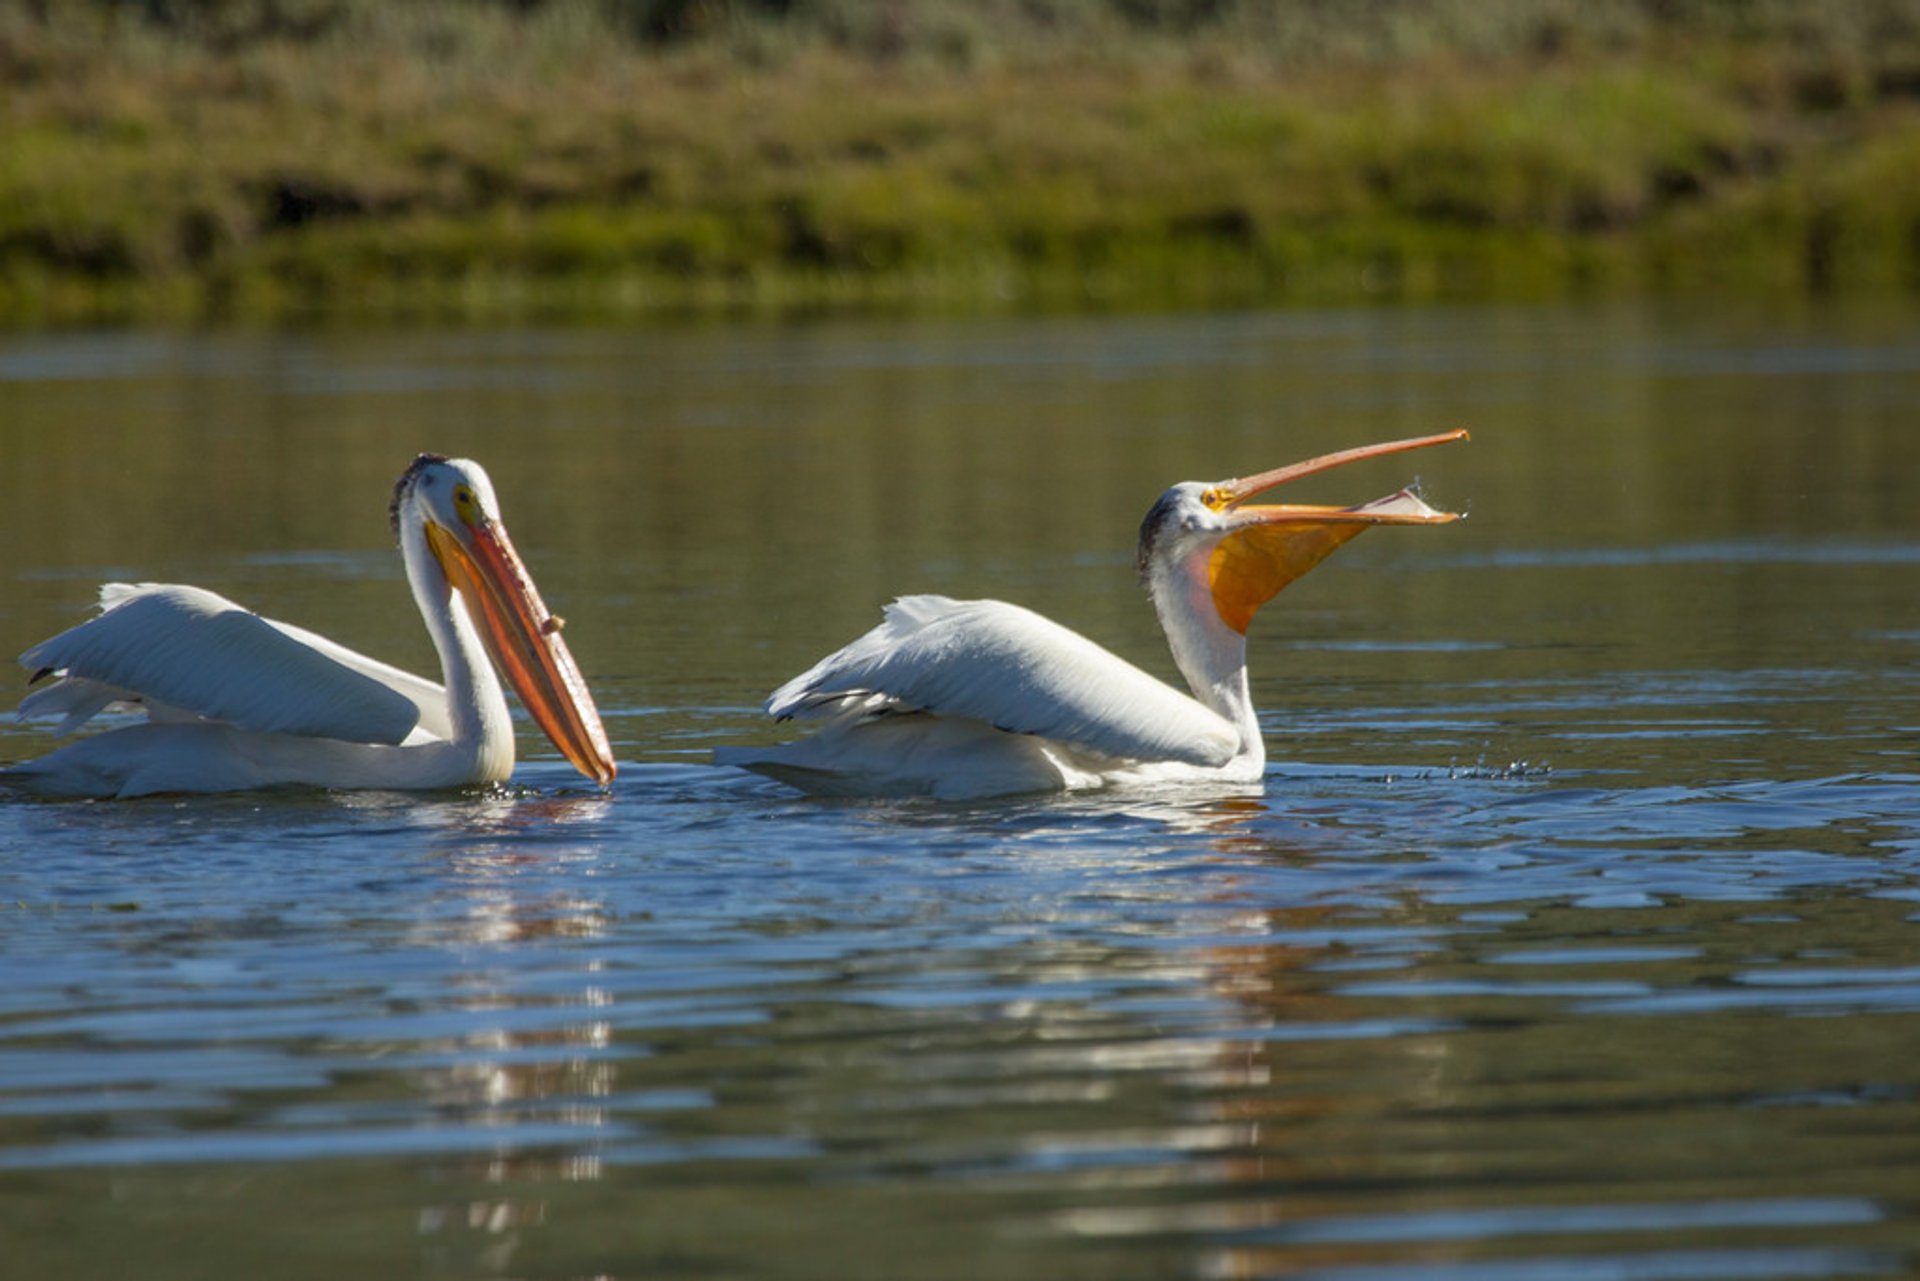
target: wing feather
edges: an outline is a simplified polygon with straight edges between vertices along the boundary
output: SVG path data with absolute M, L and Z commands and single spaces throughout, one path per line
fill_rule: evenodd
M 132 691 L 81 677 L 67 676 L 56 680 L 28 694 L 21 702 L 17 714 L 21 720 L 62 717 L 53 732 L 63 736 L 71 733 L 103 711 L 139 702 L 139 696 Z
M 173 584 L 109 584 L 101 590 L 101 614 L 28 650 L 19 661 L 30 670 L 55 670 L 65 679 L 23 702 L 22 714 L 65 714 L 64 732 L 113 701 L 133 698 L 252 730 L 371 743 L 399 744 L 418 726 L 445 737 L 447 714 L 440 687 L 299 628 L 265 619 L 208 590 Z
M 780 718 L 829 714 L 862 699 L 870 711 L 922 711 L 976 719 L 1010 732 L 1037 735 L 1117 758 L 1183 761 L 1199 765 L 1223 765 L 1239 749 L 1239 735 L 1224 718 L 1091 641 L 1025 608 L 994 600 L 956 601 L 939 595 L 902 597 L 886 608 L 884 622 L 773 692 L 767 711 Z

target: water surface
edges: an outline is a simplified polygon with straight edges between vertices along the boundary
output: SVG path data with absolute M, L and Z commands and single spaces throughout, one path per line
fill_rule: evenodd
M 100 580 L 193 581 L 417 671 L 432 666 L 384 521 L 390 482 L 420 448 L 478 457 L 603 706 L 624 773 L 597 793 L 528 729 L 514 785 L 491 792 L 0 803 L 0 1238 L 22 1276 L 957 1277 L 1668 1278 L 1894 1276 L 1920 1269 L 1920 590 L 1920 313 L 1841 305 L 1755 317 L 1677 308 L 1479 309 L 601 331 L 57 336 L 0 342 L 0 648 L 13 652 L 83 617 Z M 1466 425 L 1474 442 L 1314 479 L 1302 498 L 1360 502 L 1420 475 L 1429 501 L 1472 513 L 1458 526 L 1371 532 L 1267 608 L 1253 627 L 1252 668 L 1274 764 L 1259 788 L 953 804 L 816 802 L 704 764 L 713 744 L 777 738 L 756 702 L 907 590 L 997 596 L 1040 607 L 1157 672 L 1172 672 L 1130 566 L 1134 527 L 1166 483 L 1231 476 L 1347 445 Z M 0 760 L 44 751 L 42 731 L 3 723 Z

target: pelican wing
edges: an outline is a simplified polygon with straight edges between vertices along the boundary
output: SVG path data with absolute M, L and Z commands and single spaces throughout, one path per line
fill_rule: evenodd
M 400 744 L 418 727 L 444 738 L 450 730 L 442 688 L 299 628 L 265 619 L 214 593 L 195 587 L 165 584 L 108 584 L 101 591 L 101 614 L 28 650 L 19 661 L 32 671 L 58 671 L 64 680 L 23 700 L 21 714 L 65 714 L 64 733 L 112 702 L 140 700 L 162 717 L 183 713 L 229 723 L 244 729 L 370 743 Z
M 773 692 L 767 710 L 778 718 L 830 714 L 856 703 L 872 712 L 915 711 L 977 719 L 1009 732 L 1042 736 L 1117 758 L 1183 761 L 1199 765 L 1223 765 L 1239 749 L 1239 733 L 1219 715 L 1091 641 L 1027 609 L 994 600 L 956 601 L 937 595 L 902 597 L 886 608 L 884 622 Z

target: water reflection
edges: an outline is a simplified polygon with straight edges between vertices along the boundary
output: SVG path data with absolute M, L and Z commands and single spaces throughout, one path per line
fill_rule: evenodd
M 1497 1247 L 1543 1267 L 1640 1241 L 1764 1235 L 1773 1251 L 1842 1268 L 1886 1262 L 1879 1246 L 1818 1244 L 1886 1222 L 1886 1201 L 1819 1181 L 1789 1196 L 1766 1168 L 1731 1178 L 1726 1145 L 1759 1129 L 1811 1160 L 1817 1138 L 1794 1121 L 1810 1108 L 1911 1106 L 1912 1091 L 1863 1096 L 1840 1088 L 1850 1072 L 1909 1080 L 1861 1024 L 1814 1060 L 1793 1030 L 1726 1000 L 1682 1018 L 1618 1004 L 1640 993 L 1825 992 L 1834 1009 L 1907 1010 L 1873 994 L 1914 985 L 1897 901 L 1871 931 L 1848 903 L 1800 902 L 1785 919 L 1736 904 L 1602 912 L 1513 902 L 1505 913 L 1445 907 L 1395 884 L 1318 889 L 1326 865 L 1464 869 L 1520 787 L 1436 779 L 1410 805 L 1429 816 L 1411 841 L 1398 813 L 1369 816 L 1349 781 L 1319 782 L 1325 814 L 1314 818 L 1251 799 L 1144 803 L 1119 819 L 1084 803 L 955 815 L 967 866 L 902 849 L 943 828 L 926 807 L 835 808 L 810 870 L 834 881 L 854 862 L 885 860 L 890 901 L 809 920 L 783 880 L 741 869 L 786 909 L 756 922 L 725 909 L 727 868 L 696 880 L 649 874 L 643 843 L 580 841 L 626 799 L 478 797 L 420 814 L 355 797 L 365 839 L 403 816 L 418 826 L 433 888 L 383 924 L 363 899 L 355 930 L 380 935 L 379 1020 L 336 1011 L 316 1044 L 279 1051 L 330 1065 L 303 1098 L 272 1103 L 233 1139 L 77 1140 L 52 1151 L 57 1167 L 410 1154 L 426 1183 L 403 1182 L 421 1244 L 483 1271 L 541 1270 L 560 1237 L 634 1241 L 615 1226 L 644 1189 L 649 1232 L 716 1185 L 667 1172 L 746 1162 L 755 1196 L 817 1218 L 813 1248 L 831 1248 L 840 1218 L 904 1179 L 924 1192 L 900 1230 L 974 1260 L 968 1215 L 984 1215 L 1124 1263 L 1116 1275 L 1152 1275 L 1176 1257 L 1223 1277 L 1438 1266 Z M 1703 1248 L 1676 1276 L 1737 1266 L 1741 1252 Z M 1848 963 L 1763 965 L 1829 950 L 1845 936 Z M 293 1027 L 266 1019 L 250 1035 L 269 1053 Z M 746 1257 L 772 1243 L 752 1217 L 740 1226 Z M 42 1042 L 60 1029 L 42 1013 L 13 1028 Z M 625 1211 L 568 1192 L 608 1183 Z M 1685 1049 L 1704 1034 L 1728 1052 L 1711 1064 Z M 239 1068 L 235 1101 L 271 1075 Z M 82 1010 L 80 1025 L 111 1036 L 112 1018 Z M 1725 1132 L 1716 1111 L 1764 1108 Z M 1629 1141 L 1597 1143 L 1594 1115 Z M 1691 1064 L 1686 1073 L 1646 1074 L 1653 1062 Z M 9 1165 L 35 1152 L 12 1136 Z
M 516 946 L 560 939 L 590 943 L 606 936 L 610 909 L 599 897 L 566 892 L 524 896 L 516 884 L 526 873 L 566 865 L 570 884 L 588 885 L 605 872 L 605 831 L 613 811 L 610 797 L 515 796 L 502 791 L 481 804 L 450 807 L 434 825 L 429 853 L 444 862 L 450 883 L 432 920 L 409 935 L 408 945 L 459 948 L 474 959 L 440 997 L 465 1025 L 461 1036 L 444 1047 L 445 1067 L 429 1067 L 414 1048 L 411 1087 L 423 1105 L 439 1115 L 501 1136 L 490 1155 L 465 1167 L 466 1179 L 486 1185 L 518 1188 L 596 1180 L 603 1174 L 602 1148 L 636 1131 L 628 1120 L 636 1100 L 618 1110 L 620 1048 L 610 1014 L 615 994 L 596 979 L 608 968 L 605 958 L 590 951 L 575 971 L 541 972 L 535 995 L 520 967 L 499 954 Z M 475 1256 L 489 1271 L 510 1269 L 521 1231 L 546 1225 L 551 1207 L 543 1196 L 511 1195 L 420 1206 L 417 1231 L 424 1242 L 476 1233 L 493 1240 Z M 565 1011 L 565 1024 L 529 1029 L 490 1016 L 529 1008 Z M 551 1146 L 551 1135 L 566 1133 L 565 1147 Z
M 338 1274 L 1142 1277 L 1755 1276 L 1912 1272 L 1920 973 L 1912 959 L 1920 854 L 1914 554 L 1913 317 L 1845 309 L 1765 318 L 1624 309 L 1201 317 L 666 332 L 44 339 L 0 345 L 0 530 L 12 550 L 0 632 L 33 640 L 75 619 L 108 575 L 196 580 L 408 667 L 430 666 L 387 543 L 383 502 L 393 471 L 422 446 L 479 457 L 512 483 L 511 516 L 608 714 L 624 767 L 610 794 L 585 787 L 529 733 L 512 788 L 425 797 L 316 794 L 0 807 L 0 1227 L 19 1266 L 72 1275 Z M 770 683 L 868 624 L 896 590 L 995 595 L 1036 605 L 1159 672 L 1170 670 L 1128 563 L 1133 528 L 1168 481 L 1460 424 L 1476 430 L 1436 498 L 1474 500 L 1447 546 L 1365 539 L 1262 615 L 1251 652 L 1274 767 L 1245 791 L 941 805 L 816 803 L 700 764 L 712 744 L 770 734 L 753 705 Z M 0 755 L 42 745 L 0 724 Z

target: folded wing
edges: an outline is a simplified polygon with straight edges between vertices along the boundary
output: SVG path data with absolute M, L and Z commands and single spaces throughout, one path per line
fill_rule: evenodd
M 1027 609 L 993 600 L 957 601 L 937 595 L 904 596 L 886 608 L 884 622 L 773 692 L 767 710 L 781 719 L 841 713 L 856 702 L 873 715 L 914 711 L 979 720 L 1011 733 L 1041 736 L 1116 758 L 1170 760 L 1213 766 L 1228 762 L 1240 746 L 1237 731 L 1216 713 L 1089 640 Z

